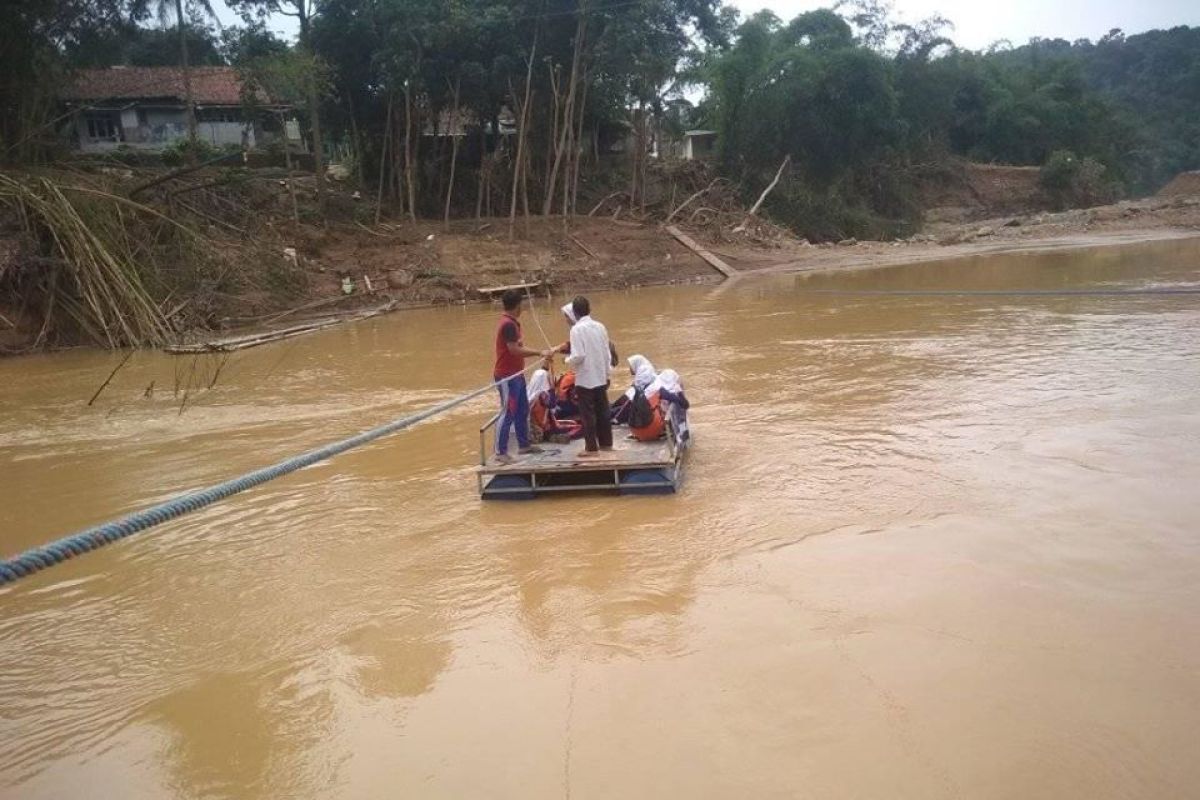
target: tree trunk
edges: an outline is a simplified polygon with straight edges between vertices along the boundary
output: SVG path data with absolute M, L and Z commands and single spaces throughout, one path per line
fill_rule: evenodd
M 631 135 L 630 150 L 631 174 L 629 196 L 631 210 L 636 203 L 639 171 L 638 166 L 639 144 L 640 137 L 639 130 L 639 122 L 637 108 L 631 109 L 630 125 Z
M 583 79 L 584 83 L 580 106 L 577 131 L 575 135 L 574 166 L 571 183 L 570 215 L 577 214 L 577 200 L 580 171 L 580 164 L 583 152 L 584 130 L 584 119 L 588 89 L 589 70 L 585 69 Z
M 385 168 L 389 141 L 391 134 L 391 128 L 393 108 L 393 94 L 389 89 L 388 96 L 387 113 L 379 166 L 379 180 L 377 190 L 377 207 L 375 215 L 375 224 L 380 224 L 383 192 L 385 183 Z
M 527 70 L 524 102 L 521 107 L 518 131 L 517 153 L 514 164 L 513 181 L 509 218 L 509 239 L 513 240 L 517 203 L 517 188 L 524 161 L 525 142 L 527 137 L 528 120 L 531 92 L 531 86 L 533 67 L 540 28 L 535 27 L 535 32 L 527 66 Z M 497 124 L 496 134 L 500 134 Z
M 175 0 L 175 4 L 179 34 L 181 70 L 184 84 L 185 98 L 185 118 L 188 131 L 188 141 L 193 146 L 186 160 L 191 164 L 195 159 L 195 146 L 198 140 L 198 130 L 189 59 L 189 53 L 186 38 L 186 24 L 182 0 Z
M 586 30 L 586 22 L 585 3 L 581 2 L 576 29 L 571 70 L 566 100 L 562 115 L 563 121 L 555 151 L 554 163 L 547 178 L 546 196 L 543 208 L 543 215 L 548 216 L 551 210 L 557 182 L 557 178 L 564 150 L 566 148 L 568 131 L 572 128 L 573 113 L 584 34 Z
M 479 126 L 479 140 L 480 153 L 476 210 L 475 216 L 478 224 L 482 217 L 483 205 L 483 199 L 485 187 L 485 175 L 488 167 L 487 144 L 485 127 L 481 120 L 477 119 Z
M 416 222 L 415 208 L 416 194 L 414 163 L 414 149 L 412 141 L 412 123 L 413 109 L 411 80 L 406 80 L 404 85 L 405 105 L 405 132 L 404 136 L 405 158 L 405 175 L 410 221 Z
M 452 129 L 450 133 L 452 139 L 450 171 L 446 194 L 444 213 L 444 226 L 448 231 L 455 177 L 458 148 L 458 134 L 453 128 L 458 124 L 461 77 L 457 77 L 454 84 L 453 95 L 453 109 L 450 124 Z
M 305 81 L 313 150 L 318 209 L 324 211 L 325 185 L 325 176 L 323 152 L 323 143 L 320 126 L 319 103 L 315 81 L 310 69 L 306 69 Z M 313 54 L 310 45 L 309 16 L 307 6 L 308 0 L 295 0 L 300 24 L 300 43 L 306 55 L 311 58 Z
M 359 185 L 365 185 L 365 174 L 363 160 L 363 141 L 357 121 L 356 112 L 352 97 L 353 90 L 347 86 L 345 91 L 349 114 L 354 154 L 356 178 Z

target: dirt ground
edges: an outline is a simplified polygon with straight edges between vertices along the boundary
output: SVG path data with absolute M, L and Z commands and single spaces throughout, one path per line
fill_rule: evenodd
M 557 294 L 627 288 L 645 285 L 720 281 L 724 276 L 656 224 L 583 217 L 573 219 L 565 232 L 561 219 L 532 220 L 527 230 L 520 220 L 510 241 L 507 220 L 454 222 L 449 229 L 435 222 L 344 226 L 311 231 L 296 242 L 297 257 L 309 276 L 307 291 L 286 310 L 257 317 L 227 319 L 223 333 L 282 328 L 328 317 L 357 315 L 367 308 L 399 309 L 444 304 L 488 301 L 490 288 L 523 283 L 540 283 Z M 1142 199 L 1089 209 L 998 217 L 964 223 L 933 223 L 912 239 L 890 242 L 847 240 L 837 244 L 813 245 L 798 239 L 771 237 L 745 238 L 725 231 L 716 241 L 711 229 L 687 230 L 695 240 L 742 274 L 870 268 L 979 255 L 1127 244 L 1162 239 L 1200 236 L 1200 196 L 1171 196 Z M 344 278 L 351 278 L 352 293 L 343 294 Z M 211 339 L 220 334 L 209 332 L 196 338 Z
M 840 269 L 895 265 L 979 255 L 1117 245 L 1164 239 L 1200 236 L 1200 195 L 1149 198 L 1088 209 L 998 217 L 967 223 L 936 223 L 927 225 L 925 231 L 907 240 L 892 242 L 847 242 L 814 246 L 801 244 L 788 247 L 789 253 L 776 264 L 753 268 L 749 271 L 781 272 Z
M 301 290 L 282 297 L 263 290 L 243 292 L 212 328 L 183 336 L 187 342 L 209 342 L 231 335 L 285 329 L 317 321 L 354 317 L 366 311 L 488 301 L 493 287 L 536 282 L 558 294 L 636 287 L 643 285 L 719 281 L 725 278 L 701 257 L 674 239 L 660 223 L 601 217 L 574 217 L 566 228 L 561 218 L 518 221 L 511 239 L 506 219 L 454 221 L 447 229 L 441 222 L 385 222 L 376 226 L 352 222 L 295 228 L 277 238 L 281 261 L 294 259 L 303 277 Z M 841 270 L 939 260 L 984 254 L 1112 245 L 1200 235 L 1200 185 L 1190 194 L 1191 183 L 1178 182 L 1159 196 L 1107 206 L 1056 213 L 1034 212 L 955 222 L 928 220 L 923 232 L 907 240 L 888 242 L 848 240 L 817 245 L 788 236 L 770 224 L 755 228 L 751 234 L 736 234 L 724 228 L 680 226 L 695 240 L 739 273 Z M 16 309 L 0 308 L 0 344 L 15 352 L 38 321 L 20 319 Z

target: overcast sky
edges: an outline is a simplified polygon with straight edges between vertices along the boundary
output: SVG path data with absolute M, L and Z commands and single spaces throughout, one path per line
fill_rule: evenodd
M 1031 37 L 1096 40 L 1115 27 L 1121 28 L 1128 34 L 1180 25 L 1200 26 L 1200 0 L 994 0 L 988 3 L 976 0 L 895 0 L 896 13 L 903 21 L 914 22 L 937 13 L 954 23 L 953 40 L 962 47 L 981 49 L 1000 39 L 1007 39 L 1015 45 L 1023 44 Z M 767 7 L 785 21 L 804 11 L 833 5 L 829 0 L 731 0 L 745 16 Z M 277 16 L 269 27 L 291 37 L 296 31 L 295 19 Z M 212 0 L 223 25 L 239 24 L 238 18 L 219 0 Z
M 911 23 L 938 13 L 955 24 L 952 39 L 960 46 L 972 49 L 981 49 L 1000 39 L 1008 39 L 1016 46 L 1034 37 L 1074 40 L 1081 38 L 1096 40 L 1113 28 L 1121 28 L 1128 34 L 1180 25 L 1200 25 L 1200 0 L 995 0 L 988 2 L 972 0 L 895 0 L 896 15 L 903 21 Z M 803 11 L 830 6 L 830 2 L 802 0 L 731 0 L 746 16 L 766 7 L 786 21 Z

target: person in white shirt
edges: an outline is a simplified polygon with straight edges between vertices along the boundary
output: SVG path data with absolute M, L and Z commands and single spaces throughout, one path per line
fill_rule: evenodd
M 590 303 L 586 297 L 578 296 L 571 303 L 576 321 L 570 331 L 570 352 L 565 361 L 575 372 L 575 388 L 585 443 L 584 456 L 594 456 L 599 449 L 612 450 L 613 436 L 607 392 L 611 366 L 611 349 L 607 330 L 604 325 L 590 317 Z

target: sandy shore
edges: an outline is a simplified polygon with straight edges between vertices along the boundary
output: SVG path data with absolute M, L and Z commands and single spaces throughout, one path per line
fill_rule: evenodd
M 979 241 L 950 245 L 870 242 L 833 249 L 818 248 L 811 255 L 768 266 L 757 267 L 740 271 L 746 276 L 768 274 L 874 268 L 982 256 L 1056 251 L 1127 245 L 1169 240 L 1200 239 L 1200 230 L 1174 229 L 1149 229 L 1087 233 L 1071 235 L 996 241 Z

